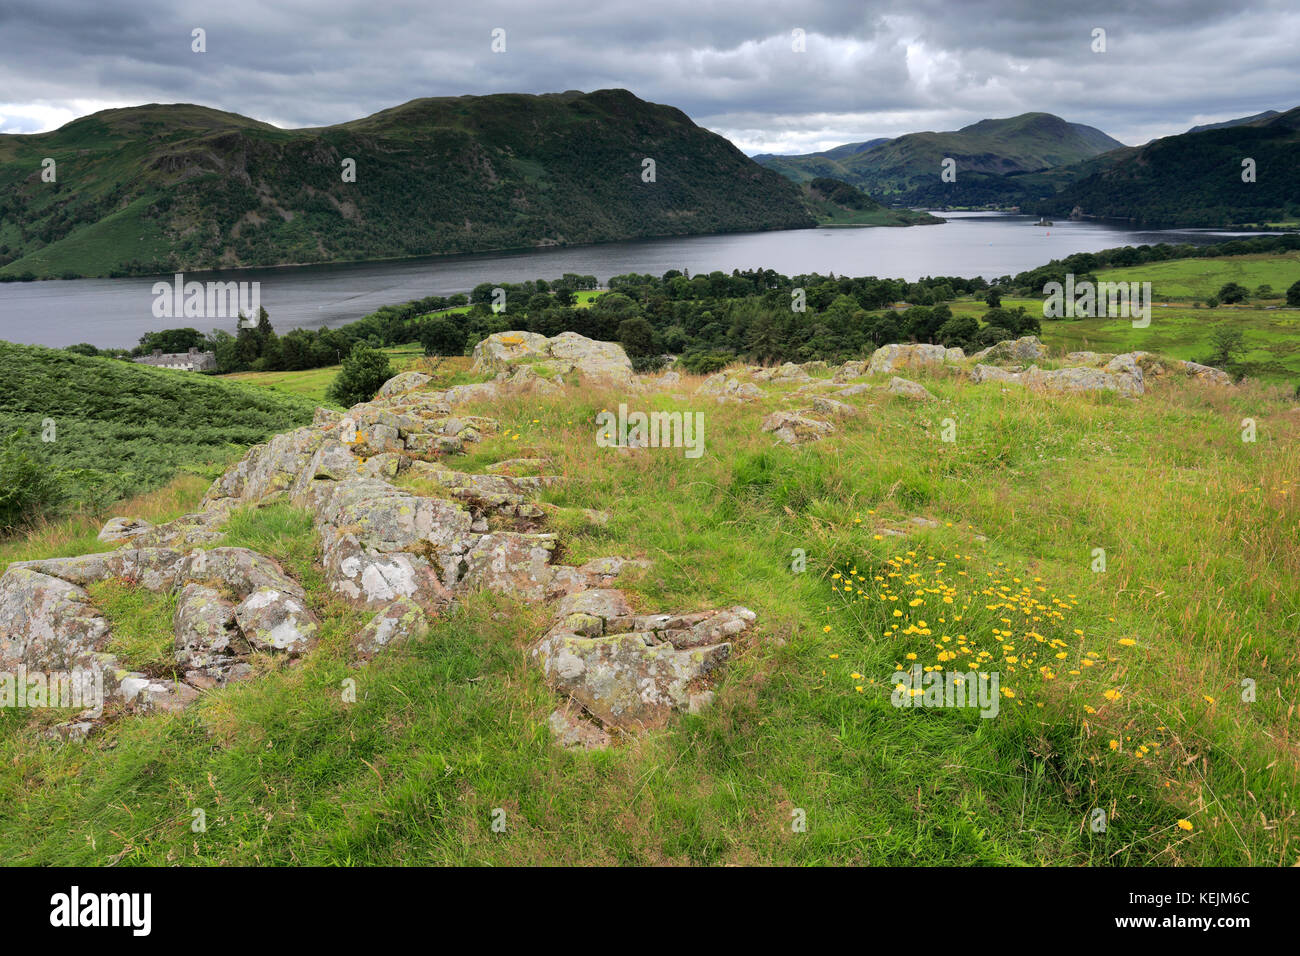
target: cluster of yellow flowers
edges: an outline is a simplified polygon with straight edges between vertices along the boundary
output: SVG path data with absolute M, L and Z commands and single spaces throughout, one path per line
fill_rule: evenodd
M 1087 716 L 1124 699 L 1124 689 L 1113 685 L 1118 669 L 1106 665 L 1123 664 L 1124 649 L 1139 647 L 1137 638 L 1123 636 L 1113 641 L 1093 637 L 1072 623 L 1080 602 L 1074 593 L 1057 594 L 1032 574 L 1014 572 L 1001 561 L 985 572 L 970 554 L 932 555 L 909 550 L 880 561 L 874 558 L 834 569 L 829 582 L 839 607 L 827 606 L 826 635 L 839 631 L 845 642 L 885 642 L 900 653 L 893 665 L 896 673 L 921 665 L 925 673 L 940 671 L 999 673 L 998 690 L 1008 705 L 1044 707 L 1041 691 L 1056 681 L 1098 696 L 1082 707 Z M 1161 725 L 1151 737 L 1109 739 L 1109 751 L 1139 761 L 1158 751 L 1167 728 Z M 859 695 L 874 684 L 887 692 L 894 690 L 894 680 L 867 678 L 847 660 L 838 679 L 847 679 Z M 840 662 L 841 653 L 833 652 L 829 659 Z M 1190 831 L 1191 825 L 1179 820 L 1179 827 Z
M 999 561 L 994 570 L 982 572 L 972 569 L 970 554 L 953 553 L 950 558 L 908 550 L 864 571 L 856 565 L 832 573 L 830 582 L 843 610 L 857 611 L 848 631 L 868 630 L 870 638 L 897 641 L 905 648 L 893 666 L 900 672 L 920 663 L 924 671 L 998 672 L 1001 696 L 1023 707 L 1033 696 L 1034 689 L 1064 676 L 1078 678 L 1119 658 L 1100 650 L 1084 649 L 1085 632 L 1069 623 L 1079 604 L 1077 594 L 1058 595 L 1043 584 L 1041 577 L 1016 575 Z M 1102 694 L 1106 701 L 1118 701 L 1123 692 L 1113 687 Z M 1118 640 L 1121 647 L 1137 646 L 1133 637 Z M 855 669 L 849 679 L 859 681 L 862 675 Z M 1087 713 L 1096 713 L 1096 708 L 1086 704 Z

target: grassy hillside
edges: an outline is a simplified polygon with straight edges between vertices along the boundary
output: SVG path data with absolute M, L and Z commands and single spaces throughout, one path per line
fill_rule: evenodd
M 956 131 L 915 133 L 889 140 L 847 146 L 808 156 L 762 156 L 757 161 L 798 182 L 824 175 L 849 182 L 887 201 L 916 205 L 957 206 L 1020 201 L 1026 193 L 1026 182 L 1017 176 L 1077 163 L 1123 145 L 1095 128 L 1071 123 L 1047 113 L 1028 113 L 1013 118 L 981 121 Z M 944 158 L 956 160 L 957 181 L 945 184 L 939 177 Z M 1035 182 L 1035 189 L 1048 188 Z
M 481 594 L 467 599 L 425 638 L 359 669 L 349 665 L 346 640 L 361 621 L 323 592 L 311 520 L 283 504 L 239 513 L 226 540 L 272 555 L 303 582 L 323 622 L 320 646 L 303 662 L 206 695 L 185 715 L 121 719 L 82 745 L 59 745 L 40 736 L 51 714 L 0 712 L 0 850 L 11 864 L 752 864 L 1291 865 L 1296 862 L 1295 623 L 1300 617 L 1300 424 L 1291 394 L 1256 386 L 1228 393 L 1174 381 L 1132 403 L 1097 397 L 1043 398 L 1012 388 L 918 375 L 940 400 L 930 407 L 871 393 L 825 442 L 801 448 L 775 447 L 758 423 L 785 395 L 769 384 L 756 408 L 689 398 L 700 378 L 637 400 L 647 407 L 705 412 L 706 455 L 694 461 L 667 449 L 625 454 L 595 447 L 593 417 L 628 396 L 592 390 L 465 407 L 501 419 L 503 430 L 451 464 L 467 471 L 506 457 L 546 455 L 566 481 L 544 493 L 555 504 L 609 509 L 610 524 L 562 533 L 567 561 L 617 554 L 646 556 L 654 567 L 628 588 L 639 609 L 752 606 L 760 625 L 737 646 L 712 708 L 599 754 L 557 751 L 544 726 L 555 700 L 526 655 L 547 621 L 546 608 Z M 912 655 L 927 663 L 958 634 L 1014 669 L 1011 630 L 1041 630 L 1057 639 L 1045 679 L 1035 666 L 1013 673 L 1017 693 L 992 720 L 959 710 L 903 711 L 889 705 L 891 674 Z M 142 619 L 121 593 L 97 595 L 123 628 Z M 1259 421 L 1259 441 L 1240 441 L 1242 417 Z M 170 487 L 168 507 L 182 511 L 197 499 Z M 55 550 L 75 554 L 87 543 L 70 532 Z M 191 833 L 192 808 L 206 809 L 207 833 Z M 807 572 L 791 573 L 793 548 L 806 550 Z M 48 539 L 7 557 L 49 555 Z M 340 699 L 343 679 L 357 681 L 356 704 Z M 944 418 L 958 423 L 955 443 L 938 436 Z M 1107 570 L 1092 570 L 1096 547 L 1107 549 Z M 492 832 L 493 809 L 505 810 L 506 831 Z M 796 810 L 806 814 L 807 832 L 791 831 Z M 1097 808 L 1107 815 L 1103 833 L 1089 826 Z M 156 638 L 133 630 L 141 654 Z M 1258 693 L 1243 701 L 1244 678 Z
M 1080 177 L 1036 208 L 1043 213 L 1065 215 L 1077 208 L 1087 216 L 1133 220 L 1138 223 L 1169 226 L 1220 226 L 1261 224 L 1300 219 L 1300 106 L 1286 113 L 1237 125 L 1166 137 L 1136 148 L 1127 148 L 1108 157 L 1109 163 Z M 1255 160 L 1256 181 L 1242 182 L 1243 159 Z
M 1212 257 L 1154 262 L 1134 267 L 1099 270 L 1097 278 L 1112 281 L 1149 281 L 1160 296 L 1181 300 L 1204 299 L 1215 296 L 1227 282 L 1236 282 L 1254 293 L 1260 286 L 1269 285 L 1273 295 L 1263 298 L 1252 296 L 1252 301 L 1278 305 L 1289 287 L 1300 279 L 1300 252 Z
M 128 362 L 80 356 L 60 350 L 0 342 L 0 439 L 22 431 L 18 446 L 58 478 L 67 497 L 64 506 L 97 512 L 117 499 L 160 486 L 181 469 L 210 479 L 244 448 L 278 432 L 311 420 L 315 403 L 197 374 L 149 368 Z
M 813 220 L 789 182 L 754 163 L 723 138 L 699 127 L 677 109 L 644 102 L 622 89 L 532 96 L 509 94 L 416 100 L 356 121 L 319 129 L 282 130 L 243 117 L 191 105 L 153 105 L 98 113 L 42 135 L 0 135 L 0 275 L 103 275 L 437 254 L 647 237 L 808 226 Z M 46 156 L 57 161 L 57 183 L 41 182 L 41 163 Z M 356 182 L 343 182 L 343 163 L 355 159 Z M 655 182 L 642 179 L 644 159 L 655 161 Z
M 903 226 L 942 223 L 942 219 L 921 211 L 886 207 L 846 182 L 819 176 L 800 186 L 809 208 L 816 214 L 819 225 L 872 226 Z

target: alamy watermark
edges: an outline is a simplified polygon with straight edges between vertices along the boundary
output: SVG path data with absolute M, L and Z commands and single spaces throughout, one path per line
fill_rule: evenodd
M 897 708 L 946 708 L 965 707 L 978 708 L 982 718 L 996 717 L 1000 708 L 999 672 L 925 671 L 919 663 L 913 665 L 910 671 L 893 671 L 888 678 L 895 684 L 890 702 Z
M 606 409 L 596 416 L 596 442 L 599 447 L 623 447 L 684 448 L 685 458 L 699 458 L 704 452 L 704 412 L 629 412 L 626 403 L 620 403 L 617 414 Z
M 23 665 L 19 665 L 16 672 L 0 672 L 0 708 L 63 708 L 87 711 L 89 716 L 98 717 L 102 714 L 104 698 L 102 670 L 95 668 L 75 668 L 65 671 L 49 671 L 30 670 Z
M 255 325 L 261 305 L 260 282 L 185 281 L 183 273 L 176 273 L 172 284 L 162 281 L 154 283 L 151 290 L 154 300 L 152 311 L 155 318 L 203 318 L 212 319 L 240 317 L 244 321 Z

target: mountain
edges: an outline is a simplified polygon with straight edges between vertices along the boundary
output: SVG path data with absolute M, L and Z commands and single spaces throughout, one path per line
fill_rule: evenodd
M 902 208 L 891 208 L 883 205 L 848 183 L 828 177 L 818 177 L 800 185 L 806 202 L 822 226 L 904 226 L 942 223 L 944 220 L 925 212 Z
M 1267 119 L 1164 137 L 1140 147 L 1127 147 L 1109 154 L 1090 168 L 1076 167 L 1077 176 L 1057 194 L 1037 205 L 1034 211 L 1050 215 L 1076 214 L 1090 217 L 1124 219 L 1151 226 L 1214 227 L 1300 221 L 1300 107 Z M 1243 182 L 1243 160 L 1254 159 L 1255 182 Z
M 812 226 L 814 219 L 798 190 L 674 108 L 643 101 L 623 89 L 536 95 L 509 94 L 418 99 L 355 121 L 321 128 L 286 130 L 234 114 L 192 105 L 152 105 L 98 112 L 46 134 L 0 136 L 0 275 L 109 275 L 458 253 L 651 237 Z M 42 160 L 57 161 L 55 183 L 42 182 Z M 344 160 L 355 160 L 355 182 L 343 182 Z M 654 182 L 642 181 L 647 158 L 654 161 Z
M 987 119 L 953 132 L 926 132 L 909 134 L 890 140 L 851 144 L 821 153 L 802 156 L 756 157 L 757 161 L 798 182 L 822 176 L 841 179 L 893 204 L 980 205 L 992 202 L 1019 202 L 1028 195 L 1049 195 L 1053 189 L 1043 181 L 1014 178 L 1074 164 L 1123 146 L 1100 130 L 1045 113 L 1028 113 L 1006 119 Z M 956 182 L 941 181 L 942 162 L 947 157 L 956 161 Z
M 1212 124 L 1199 125 L 1191 128 L 1187 132 L 1194 133 L 1249 124 L 1270 119 L 1280 114 L 1275 110 L 1268 110 L 1254 115 Z

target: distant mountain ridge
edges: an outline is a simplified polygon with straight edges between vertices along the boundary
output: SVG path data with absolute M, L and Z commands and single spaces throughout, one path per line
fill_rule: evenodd
M 816 224 L 803 195 L 785 179 L 752 161 L 724 138 L 698 126 L 678 109 L 642 101 L 625 89 L 535 95 L 509 94 L 418 99 L 349 123 L 288 131 L 232 113 L 191 105 L 150 105 L 95 113 L 46 134 L 0 136 L 0 273 L 111 275 L 474 252 L 648 237 L 802 227 Z M 41 180 L 45 158 L 56 161 L 56 182 Z M 355 182 L 344 182 L 345 160 L 355 160 Z
M 910 133 L 893 139 L 865 141 L 803 156 L 757 156 L 755 160 L 799 183 L 821 176 L 842 179 L 890 203 L 950 205 L 1019 200 L 1025 192 L 1007 177 L 1036 173 L 1084 161 L 1124 145 L 1095 127 L 1069 122 L 1050 113 L 1032 112 L 1005 119 L 985 119 L 955 131 Z M 942 164 L 949 157 L 956 162 L 957 181 L 945 184 L 940 178 Z
M 1280 115 L 1279 111 L 1273 110 L 1266 111 L 1245 117 L 1224 121 L 1217 123 L 1200 125 L 1190 128 L 1187 132 L 1194 133 L 1226 128 L 1260 122 Z
M 1262 119 L 1249 118 L 1158 139 L 1139 147 L 1126 147 L 1064 172 L 1074 174 L 1059 192 L 1037 203 L 1033 211 L 1053 215 L 1076 215 L 1123 220 L 1154 226 L 1216 227 L 1300 222 L 1300 111 L 1300 107 Z M 1249 181 L 1243 177 L 1253 169 Z

